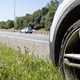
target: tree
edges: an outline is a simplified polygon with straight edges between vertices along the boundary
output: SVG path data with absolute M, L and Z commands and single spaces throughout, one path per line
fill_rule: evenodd
M 8 20 L 6 23 L 6 27 L 7 29 L 15 27 L 14 26 L 14 21 L 12 20 Z
M 41 10 L 41 15 L 44 16 L 49 12 L 47 11 L 49 11 L 47 7 L 43 7 Z
M 23 25 L 26 27 L 30 25 L 31 23 L 32 25 L 33 19 L 32 15 L 28 14 L 27 13 L 25 17 L 24 15 Z
M 41 14 L 41 10 L 38 10 L 34 12 L 32 16 L 33 16 L 33 24 L 35 29 L 39 29 L 40 28 L 40 24 L 41 18 L 42 17 Z
M 0 24 L 0 26 L 1 30 L 3 27 L 3 29 L 7 29 L 7 26 L 5 21 L 1 21 Z
M 53 0 L 49 3 L 51 4 L 48 4 L 48 8 L 49 10 L 47 15 L 46 16 L 45 25 L 45 29 L 48 30 L 49 30 L 52 23 L 53 18 L 56 10 L 55 2 Z
M 16 29 L 22 29 L 24 27 L 23 24 L 23 17 L 16 17 L 15 28 Z

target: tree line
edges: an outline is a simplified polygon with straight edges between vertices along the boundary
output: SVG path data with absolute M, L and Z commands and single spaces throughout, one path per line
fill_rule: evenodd
M 45 30 L 49 30 L 52 22 L 53 18 L 56 8 L 55 2 L 52 0 L 51 1 L 50 3 L 49 3 L 44 7 L 43 8 L 36 11 L 32 14 L 26 14 L 25 16 L 17 17 L 16 18 L 14 22 L 14 20 L 0 21 L 0 28 L 3 29 L 1 28 L 8 29 L 12 28 L 17 29 L 21 29 L 25 27 L 31 26 L 33 28 L 37 30 L 40 29 L 44 28 Z

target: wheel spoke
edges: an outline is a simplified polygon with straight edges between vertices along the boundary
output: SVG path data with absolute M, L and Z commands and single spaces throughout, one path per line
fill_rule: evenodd
M 70 67 L 73 67 L 80 68 L 80 64 L 72 63 L 67 59 L 65 57 L 64 62 L 64 64 Z
M 73 59 L 80 60 L 80 54 L 64 54 L 64 58 L 69 58 Z
M 68 66 L 73 67 L 80 68 L 80 64 L 75 62 L 76 59 L 76 61 L 80 62 L 80 54 L 75 54 L 77 53 L 73 54 L 64 54 L 64 64 L 66 64 Z M 73 60 L 71 61 L 70 61 L 71 58 Z M 73 61 L 74 59 L 74 62 L 71 62 Z

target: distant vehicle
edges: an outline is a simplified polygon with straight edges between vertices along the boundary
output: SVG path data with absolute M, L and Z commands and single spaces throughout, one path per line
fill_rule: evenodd
M 19 31 L 22 33 L 32 33 L 33 31 L 31 27 L 26 27 L 22 29 Z

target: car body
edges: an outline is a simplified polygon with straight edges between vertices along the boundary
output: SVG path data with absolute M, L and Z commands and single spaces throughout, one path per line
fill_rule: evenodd
M 79 54 L 80 52 L 80 46 L 79 48 L 78 46 L 79 49 L 77 50 L 78 52 L 79 52 L 78 54 L 76 53 L 74 53 L 74 50 L 76 51 L 76 50 L 76 49 L 72 47 L 74 42 L 75 45 L 74 46 L 76 45 L 77 41 L 77 40 L 80 36 L 79 35 L 80 35 L 80 31 L 79 27 L 80 19 L 79 21 L 80 17 L 80 0 L 58 0 L 57 2 L 59 1 L 59 5 L 56 12 L 53 20 L 52 25 L 50 29 L 50 41 L 49 39 L 50 43 L 50 55 L 51 59 L 55 64 L 60 66 L 61 71 L 65 74 L 67 73 L 64 66 L 65 64 L 63 63 L 67 62 L 66 65 L 67 63 L 69 67 L 70 66 L 74 67 L 75 65 L 76 69 L 78 67 L 80 68 L 79 64 L 80 64 L 79 62 L 78 64 L 80 58 Z M 68 49 L 69 47 L 69 46 L 74 49 L 73 52 L 73 54 L 71 53 L 65 54 L 64 51 L 68 50 L 67 49 L 70 50 L 67 52 L 73 51 L 70 49 Z M 75 71 L 75 74 L 77 74 L 77 73 L 76 72 L 78 72 L 79 74 L 80 72 L 79 70 L 73 70 Z M 75 80 L 75 77 L 74 79 L 70 78 L 72 79 L 65 79 L 68 80 Z M 77 75 L 76 76 L 78 76 L 78 79 L 80 80 L 80 76 L 78 75 Z M 75 37 L 76 35 L 77 36 L 78 33 L 78 35 L 77 39 L 76 37 Z M 74 76 L 72 72 L 73 78 Z M 68 45 L 68 48 L 65 47 L 67 47 L 67 46 Z M 72 59 L 72 61 L 69 60 Z M 80 42 L 79 39 L 78 41 Z M 70 76 L 69 72 L 68 73 Z M 75 35 L 74 37 L 74 35 L 75 33 Z M 66 55 L 66 58 L 65 56 Z
M 22 29 L 19 31 L 22 33 L 32 33 L 33 31 L 31 27 L 26 27 Z

